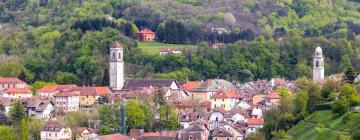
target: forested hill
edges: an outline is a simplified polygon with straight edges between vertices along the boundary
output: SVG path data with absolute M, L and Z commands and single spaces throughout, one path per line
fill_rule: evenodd
M 186 79 L 193 80 L 211 78 L 223 78 L 229 80 L 244 81 L 281 76 L 292 79 L 303 76 L 311 76 L 312 56 L 316 46 L 322 46 L 326 59 L 326 74 L 340 73 L 351 67 L 360 72 L 360 2 L 356 0 L 0 0 L 0 76 L 15 76 L 31 83 L 38 81 L 56 82 L 60 84 L 74 83 L 81 85 L 106 85 L 108 80 L 107 73 L 107 57 L 109 48 L 114 41 L 120 41 L 125 47 L 125 59 L 128 64 L 126 71 L 128 77 L 149 77 Z M 185 44 L 194 44 L 198 46 L 196 51 L 184 51 L 183 56 L 173 56 L 146 55 L 137 49 L 136 32 L 144 27 L 157 32 L 157 41 L 166 43 Z M 229 43 L 229 47 L 225 49 L 213 49 L 208 45 L 215 42 L 222 42 Z M 210 30 L 213 28 L 219 28 L 227 30 L 222 34 L 216 34 Z

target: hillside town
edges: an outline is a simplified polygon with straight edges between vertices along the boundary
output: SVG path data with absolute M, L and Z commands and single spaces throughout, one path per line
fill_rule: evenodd
M 297 86 L 294 81 L 290 81 L 280 77 L 275 77 L 268 80 L 259 80 L 240 83 L 228 81 L 221 79 L 206 79 L 199 81 L 180 81 L 172 79 L 127 79 L 124 69 L 123 48 L 120 43 L 116 42 L 110 49 L 109 64 L 109 86 L 100 86 L 92 87 L 73 85 L 51 85 L 45 86 L 33 92 L 30 85 L 19 79 L 11 77 L 0 77 L 0 105 L 5 114 L 9 115 L 13 105 L 17 103 L 24 107 L 26 116 L 30 118 L 40 119 L 46 122 L 42 127 L 40 134 L 41 140 L 68 140 L 72 139 L 81 140 L 195 140 L 204 140 L 208 139 L 217 140 L 245 140 L 247 136 L 264 127 L 264 112 L 275 106 L 280 105 L 281 90 L 285 90 L 292 94 L 297 90 Z M 141 103 L 147 100 L 156 100 L 158 92 L 163 93 L 164 102 L 176 107 L 176 128 L 171 130 L 163 129 L 154 132 L 146 131 L 142 128 L 131 128 L 127 133 L 100 134 L 99 120 L 87 120 L 95 122 L 93 126 L 72 128 L 61 121 L 61 118 L 71 112 L 84 111 L 90 111 L 94 108 L 97 108 L 103 104 L 116 104 L 120 103 L 125 104 L 129 101 L 135 100 Z M 313 82 L 320 84 L 324 83 L 324 58 L 321 48 L 317 47 L 314 54 L 313 75 Z M 360 81 L 360 74 L 356 75 L 355 82 Z M 155 119 L 159 120 L 161 114 L 155 113 Z M 145 37 L 146 40 L 152 39 Z M 119 108 L 120 112 L 124 111 Z

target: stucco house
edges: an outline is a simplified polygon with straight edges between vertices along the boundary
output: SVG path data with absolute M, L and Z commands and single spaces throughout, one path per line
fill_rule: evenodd
M 265 98 L 266 98 L 265 100 L 265 104 L 268 108 L 269 107 L 273 105 L 279 105 L 281 97 L 279 93 L 277 92 L 272 92 L 268 94 L 267 94 Z
M 11 87 L 4 91 L 9 95 L 8 97 L 17 99 L 24 98 L 28 98 L 32 97 L 32 93 L 28 86 L 27 86 L 23 88 L 19 88 Z
M 142 41 L 146 42 L 150 42 L 154 40 L 156 36 L 155 32 L 154 32 L 149 29 L 145 29 L 147 28 L 140 30 L 137 34 L 139 40 Z
M 240 101 L 240 95 L 235 91 L 224 91 L 223 89 L 219 89 L 212 97 L 211 95 L 211 107 L 213 108 L 220 107 L 227 111 L 232 110 L 230 109 L 234 108 L 235 104 Z
M 24 105 L 26 109 L 26 113 L 28 117 L 32 117 L 32 116 L 38 119 L 47 119 L 51 118 L 52 115 L 54 110 L 54 105 L 52 101 L 44 99 L 40 99 L 30 98 L 21 101 L 23 105 Z
M 198 100 L 201 102 L 205 101 L 209 101 L 211 100 L 210 97 L 214 95 L 218 90 L 223 89 L 223 91 L 227 92 L 232 91 L 236 91 L 236 87 L 230 82 L 222 79 L 209 79 L 207 80 L 202 82 L 197 86 L 191 89 L 187 90 L 188 95 L 188 100 L 194 100 L 192 99 Z
M 3 106 L 4 108 L 4 110 L 5 114 L 9 115 L 9 113 L 11 106 L 15 101 L 16 103 L 16 100 L 12 98 L 4 97 L 2 98 L 0 98 L 0 106 Z
M 174 98 L 178 98 L 178 96 L 182 96 L 182 94 L 184 94 L 180 89 L 180 87 L 177 82 L 176 80 L 172 79 L 129 79 L 127 80 L 126 80 L 122 89 L 123 92 L 129 92 L 134 91 L 141 90 L 144 88 L 148 88 L 152 87 L 161 88 L 164 90 L 165 94 L 165 98 L 168 100 L 170 100 Z
M 231 121 L 235 123 L 240 122 L 244 122 L 246 118 L 250 118 L 249 113 L 249 112 L 240 108 L 237 108 L 233 109 L 225 113 L 225 118 L 226 120 Z
M 58 121 L 54 120 L 50 120 L 50 121 L 46 123 L 44 127 L 42 128 L 41 133 L 41 140 L 71 140 L 72 136 L 72 132 L 71 129 L 64 124 Z
M 226 129 L 224 130 L 226 130 L 231 134 L 233 135 L 233 140 L 244 140 L 245 136 L 245 131 L 241 128 L 237 126 L 227 123 L 225 123 L 222 127 Z
M 235 107 L 238 108 L 242 108 L 243 110 L 247 110 L 251 108 L 251 105 L 243 100 L 239 101 L 238 103 L 236 103 Z
M 91 128 L 82 127 L 78 127 L 73 130 L 75 131 L 72 131 L 74 134 L 75 139 L 78 140 L 88 140 L 96 137 L 97 136 L 96 131 L 98 130 Z
M 78 111 L 79 109 L 79 91 L 73 91 L 69 90 L 71 91 L 62 91 L 57 93 L 53 95 L 54 97 L 55 106 L 56 110 L 59 114 L 63 114 L 72 111 Z
M 17 78 L 9 77 L 0 77 L 0 90 L 4 91 L 5 90 L 9 88 L 24 88 L 28 86 L 25 82 Z

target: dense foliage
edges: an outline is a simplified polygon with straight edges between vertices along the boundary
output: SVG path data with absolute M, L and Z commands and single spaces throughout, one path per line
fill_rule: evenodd
M 311 77 L 312 57 L 316 45 L 324 48 L 326 74 L 330 74 L 342 72 L 350 66 L 356 71 L 360 71 L 360 25 L 358 8 L 360 4 L 356 1 L 340 0 L 321 0 L 317 1 L 309 0 L 246 0 L 242 1 L 232 0 L 220 0 L 216 1 L 204 0 L 161 0 L 157 1 L 141 0 L 94 0 L 90 1 L 68 0 L 64 1 L 54 0 L 47 1 L 39 0 L 17 0 L 15 1 L 4 1 L 0 6 L 0 76 L 14 76 L 31 83 L 38 81 L 53 82 L 61 84 L 96 85 L 107 85 L 108 79 L 107 60 L 110 47 L 114 41 L 119 41 L 125 48 L 126 73 L 128 77 L 148 77 L 184 79 L 194 80 L 210 78 L 223 78 L 228 80 L 247 81 L 254 79 L 264 79 L 277 76 L 281 76 L 291 79 L 295 79 L 302 76 Z M 141 28 L 148 28 L 156 32 L 158 41 L 170 43 L 195 44 L 199 47 L 195 51 L 185 49 L 182 56 L 172 56 L 146 55 L 136 48 L 135 33 Z M 213 49 L 208 45 L 215 42 L 221 42 L 230 43 L 226 49 Z M 214 32 L 211 28 L 224 29 L 223 33 Z

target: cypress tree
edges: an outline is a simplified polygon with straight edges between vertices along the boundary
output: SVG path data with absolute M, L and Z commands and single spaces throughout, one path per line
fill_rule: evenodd
M 22 119 L 24 119 L 26 117 L 25 114 L 25 110 L 23 105 L 18 101 L 19 102 L 14 103 L 11 108 L 10 113 L 10 122 L 12 125 L 16 125 L 20 123 Z
M 120 106 L 119 117 L 121 118 L 119 119 L 120 123 L 120 127 L 119 131 L 120 131 L 119 133 L 123 134 L 127 134 L 126 119 L 125 114 L 126 116 L 126 112 L 125 107 L 122 103 Z

